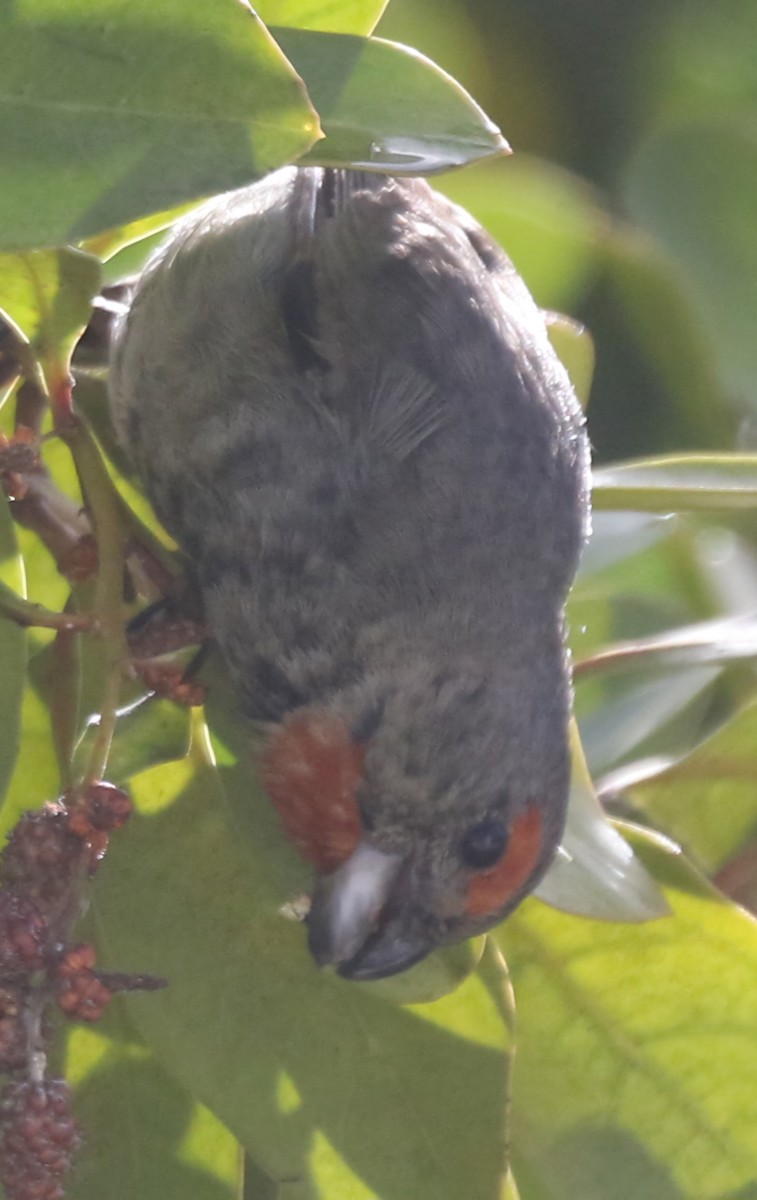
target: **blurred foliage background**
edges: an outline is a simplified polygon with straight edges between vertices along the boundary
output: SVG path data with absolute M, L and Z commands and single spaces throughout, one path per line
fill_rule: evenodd
M 598 351 L 591 412 L 592 439 L 599 460 L 675 449 L 748 447 L 754 443 L 757 286 L 757 147 L 755 129 L 757 110 L 757 6 L 749 0 L 634 0 L 467 0 L 394 0 L 377 31 L 425 51 L 463 83 L 503 129 L 518 157 L 512 162 L 474 168 L 449 186 L 467 199 L 500 175 L 496 204 L 501 217 L 488 213 L 541 304 L 578 314 L 590 326 Z

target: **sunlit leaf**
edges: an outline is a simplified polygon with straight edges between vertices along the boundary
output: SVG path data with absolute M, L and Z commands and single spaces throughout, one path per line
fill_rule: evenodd
M 702 533 L 695 519 L 683 516 L 657 516 L 620 510 L 616 512 L 593 512 L 593 532 L 568 602 L 569 638 L 576 664 L 601 653 L 619 642 L 649 638 L 683 625 L 706 620 L 719 610 L 713 599 L 713 587 L 707 566 L 706 545 L 700 545 Z M 587 689 L 595 695 L 602 677 L 579 675 L 579 695 L 582 702 Z
M 25 810 L 37 808 L 47 801 L 55 799 L 60 788 L 60 775 L 50 710 L 46 701 L 32 681 L 27 681 L 23 693 L 19 751 L 0 817 L 0 835 L 6 834 Z
M 565 367 L 580 403 L 585 408 L 588 403 L 595 363 L 595 350 L 591 335 L 585 327 L 561 314 L 549 312 L 544 314 L 549 338 L 553 348 Z
M 752 983 L 757 966 L 757 923 L 719 897 L 669 844 L 638 834 L 633 844 L 657 882 L 664 886 L 673 915 L 660 921 L 631 927 L 570 917 L 529 900 L 497 933 L 510 966 L 518 1002 L 518 1053 L 514 1084 L 513 1147 L 515 1172 L 525 1197 L 543 1196 L 569 1200 L 630 1200 L 722 1200 L 727 1196 L 746 1195 L 757 1178 L 757 1144 L 753 1138 L 757 1115 L 757 1014 Z
M 213 1115 L 171 1078 L 123 1019 L 116 1005 L 96 1028 L 77 1026 L 68 1034 L 66 1052 L 66 1075 L 74 1087 L 76 1116 L 85 1136 L 71 1181 L 66 1186 L 67 1200 L 132 1200 L 137 1190 L 142 1200 L 235 1200 L 238 1194 L 239 1155 L 236 1141 Z M 145 993 L 140 1002 L 150 1004 L 153 993 Z
M 635 461 L 596 470 L 593 477 L 593 505 L 601 509 L 626 509 L 654 512 L 690 511 L 715 512 L 723 510 L 754 509 L 757 505 L 757 456 L 748 454 L 698 455 L 693 454 Z
M 605 697 L 604 702 L 581 715 L 580 721 L 582 740 L 593 776 L 605 772 L 632 754 L 649 753 L 649 749 L 642 750 L 651 739 L 659 736 L 666 724 L 693 710 L 695 728 L 699 725 L 699 701 L 718 676 L 718 668 L 713 666 L 686 667 L 673 673 L 631 674 L 622 680 L 623 686 Z M 684 744 L 688 743 L 687 728 L 683 735 Z
M 623 669 L 637 669 L 646 665 L 652 670 L 668 667 L 676 668 L 757 659 L 757 619 L 749 615 L 679 627 L 655 636 L 616 643 L 586 660 L 574 664 L 574 674 L 582 677 L 589 672 Z
M 239 185 L 303 152 L 318 134 L 317 120 L 298 79 L 258 18 L 245 5 L 228 0 L 189 6 L 182 0 L 72 0 L 18 0 L 0 12 L 0 72 L 2 76 L 3 186 L 0 195 L 0 244 L 13 248 L 71 242 L 198 197 Z
M 123 249 L 139 242 L 144 241 L 165 230 L 193 205 L 182 205 L 163 212 L 155 213 L 115 228 L 110 229 L 82 240 L 80 248 L 106 262 Z
M 646 780 L 641 780 L 630 788 L 632 799 L 657 823 L 683 844 L 708 871 L 715 871 L 757 831 L 757 702 L 752 702 L 689 755 Z
M 133 775 L 150 767 L 177 759 L 187 752 L 190 733 L 190 711 L 171 701 L 145 696 L 136 701 L 119 715 L 108 761 L 108 779 L 115 784 L 124 783 Z M 90 723 L 85 734 L 77 746 L 77 763 L 85 764 L 97 731 L 97 714 L 89 714 Z
M 544 901 L 564 911 L 587 917 L 617 921 L 645 921 L 668 915 L 669 908 L 660 891 L 634 854 L 628 843 L 609 822 L 595 794 L 574 721 L 571 732 L 571 745 L 573 764 L 571 788 L 566 827 L 556 859 L 535 892 Z
M 338 33 L 367 35 L 371 33 L 387 5 L 388 0 L 264 0 L 254 6 L 262 19 L 269 24 Z
M 95 257 L 65 246 L 61 249 L 0 254 L 0 309 L 4 311 L 30 342 L 34 352 L 48 372 L 48 384 L 52 388 L 56 381 L 55 375 L 66 371 L 68 359 L 74 344 L 89 319 L 91 301 L 100 286 L 100 265 Z
M 315 163 L 417 174 L 432 172 L 508 151 L 502 135 L 465 90 L 431 61 L 407 48 L 385 40 L 273 27 L 272 32 L 303 80 L 316 107 L 326 136 L 304 159 Z
M 105 379 L 80 374 L 75 391 L 75 402 L 77 410 L 85 416 L 102 452 L 105 466 L 125 506 L 125 510 L 152 534 L 159 544 L 169 549 L 175 548 L 175 544 L 158 520 L 122 447 L 119 443 L 111 420 Z
M 598 512 L 593 514 L 590 538 L 583 550 L 579 567 L 578 588 L 594 574 L 655 544 L 673 532 L 671 517 L 624 511 L 614 512 Z

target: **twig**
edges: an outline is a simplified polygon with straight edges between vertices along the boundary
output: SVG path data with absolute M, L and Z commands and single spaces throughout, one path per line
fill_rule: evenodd
M 116 723 L 121 689 L 128 657 L 124 624 L 123 599 L 123 578 L 126 542 L 119 497 L 109 477 L 98 448 L 88 428 L 73 415 L 60 425 L 59 431 L 69 445 L 77 471 L 88 511 L 93 522 L 99 550 L 99 562 L 94 604 L 94 611 L 104 644 L 105 672 L 99 722 L 84 780 L 85 785 L 103 778 Z
M 168 986 L 168 980 L 148 974 L 136 974 L 97 970 L 93 973 L 103 984 L 113 992 L 134 991 L 151 991 L 160 990 Z
M 93 614 L 81 614 L 65 612 L 55 612 L 40 605 L 21 598 L 0 581 L 0 615 L 24 627 L 47 628 L 65 632 L 89 632 L 97 629 L 97 620 Z

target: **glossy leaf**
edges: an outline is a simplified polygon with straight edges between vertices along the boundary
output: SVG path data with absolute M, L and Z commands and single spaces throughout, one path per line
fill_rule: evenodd
M 633 844 L 656 880 L 664 886 L 673 915 L 661 921 L 629 927 L 569 917 L 529 900 L 497 933 L 509 963 L 518 1002 L 518 1054 L 513 1103 L 513 1149 L 515 1173 L 524 1200 L 542 1196 L 564 1200 L 651 1198 L 658 1200 L 716 1200 L 748 1193 L 757 1180 L 757 1145 L 753 1137 L 757 1115 L 757 1015 L 752 984 L 757 965 L 757 923 L 710 888 L 669 842 L 637 833 Z
M 583 550 L 579 568 L 577 587 L 590 586 L 591 577 L 601 570 L 635 555 L 660 541 L 673 532 L 674 526 L 670 516 L 661 516 L 627 511 L 611 512 L 598 511 L 593 514 L 590 538 Z
M 21 713 L 27 656 L 25 631 L 18 625 L 0 615 L 0 662 L 2 666 L 2 685 L 0 689 L 0 805 L 3 800 L 8 783 L 13 771 L 20 743 Z M 25 583 L 22 561 L 18 553 L 9 506 L 4 497 L 0 496 L 0 582 L 18 594 L 23 594 Z
M 490 954 L 452 996 L 405 1010 L 373 993 L 370 985 L 355 986 L 313 966 L 300 925 L 280 915 L 281 905 L 293 897 L 292 884 L 308 879 L 281 836 L 274 811 L 256 788 L 248 768 L 200 766 L 191 760 L 149 770 L 131 781 L 140 814 L 112 852 L 97 888 L 96 902 L 103 932 L 103 946 L 114 965 L 135 962 L 170 979 L 171 987 L 144 1003 L 129 1000 L 130 1015 L 170 1074 L 203 1098 L 234 1133 L 271 1180 L 299 1182 L 303 1195 L 319 1193 L 402 1200 L 406 1197 L 494 1200 L 502 1187 L 507 1033 L 505 987 L 500 968 Z
M 690 755 L 630 787 L 631 797 L 650 817 L 680 841 L 709 872 L 715 871 L 757 831 L 757 760 L 754 755 L 757 742 L 757 702 L 751 702 L 718 730 Z
M 648 668 L 654 670 L 715 664 L 720 665 L 734 661 L 757 659 L 757 620 L 751 615 L 680 627 L 655 636 L 616 643 L 591 658 L 574 664 L 574 673 L 581 677 L 590 672 L 624 669 Z
M 661 672 L 654 675 L 629 675 L 621 688 L 605 697 L 603 703 L 582 714 L 580 721 L 582 741 L 593 776 L 605 772 L 630 756 L 651 752 L 647 745 L 652 738 L 659 737 L 666 725 L 693 708 L 695 713 L 695 724 L 698 725 L 698 701 L 718 677 L 718 668 L 711 666 L 685 668 L 674 673 Z
M 264 0 L 254 6 L 262 19 L 268 24 L 337 33 L 367 35 L 372 32 L 387 5 L 389 0 Z
M 555 861 L 534 893 L 545 902 L 564 911 L 589 918 L 633 922 L 652 920 L 668 915 L 669 908 L 662 894 L 636 857 L 628 843 L 607 819 L 594 791 L 575 723 L 570 731 L 573 766 L 570 797 L 565 831 Z
M 109 261 L 122 250 L 137 243 L 150 239 L 156 234 L 160 234 L 193 206 L 188 204 L 162 212 L 158 212 L 123 225 L 94 235 L 81 241 L 81 248 L 91 254 L 96 256 L 104 263 Z
M 592 535 L 568 604 L 570 643 L 577 663 L 620 642 L 661 635 L 678 626 L 706 620 L 719 610 L 713 602 L 713 589 L 703 557 L 699 524 L 688 517 L 669 514 L 663 517 L 620 510 L 616 512 L 593 512 L 592 524 L 598 540 Z M 598 678 L 596 674 L 578 678 L 581 689 L 594 688 Z
M 460 85 L 433 63 L 416 52 L 387 40 L 273 27 L 274 36 L 302 78 L 317 109 L 326 138 L 305 155 L 305 162 L 414 174 L 434 172 L 507 151 L 507 145 L 498 129 Z
M 208 5 L 188 5 L 181 0 L 134 0 L 126 6 L 117 0 L 18 0 L 0 13 L 0 73 L 4 81 L 0 110 L 3 127 L 3 187 L 0 196 L 0 244 L 14 248 L 74 241 L 201 196 L 241 184 L 303 152 L 318 134 L 317 120 L 299 81 L 260 21 L 244 4 L 224 0 Z
M 55 374 L 65 371 L 73 347 L 89 319 L 91 302 L 100 287 L 100 266 L 97 259 L 81 251 L 65 247 L 60 249 L 0 255 L 0 308 L 8 315 L 29 341 L 35 354 L 48 371 L 48 385 L 53 387 Z
M 691 511 L 702 512 L 716 512 L 724 510 L 753 509 L 757 506 L 757 456 L 749 454 L 697 455 L 692 454 L 626 463 L 596 470 L 593 477 L 593 505 L 600 509 L 627 509 L 651 512 Z

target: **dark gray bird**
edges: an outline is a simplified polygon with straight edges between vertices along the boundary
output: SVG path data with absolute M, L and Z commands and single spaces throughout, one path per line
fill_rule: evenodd
M 402 970 L 436 947 L 492 927 L 536 885 L 553 857 L 563 829 L 569 775 L 566 733 L 571 695 L 562 613 L 588 523 L 588 446 L 579 405 L 547 338 L 544 320 L 507 257 L 472 218 L 421 182 L 339 170 L 287 168 L 250 187 L 216 198 L 180 222 L 147 266 L 115 343 L 110 376 L 115 420 L 159 515 L 190 560 L 209 620 L 246 714 L 268 728 L 262 775 L 289 835 L 318 868 L 308 929 L 313 956 L 351 978 L 374 978 Z

